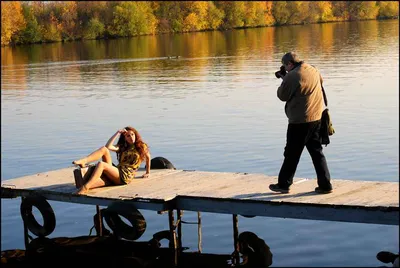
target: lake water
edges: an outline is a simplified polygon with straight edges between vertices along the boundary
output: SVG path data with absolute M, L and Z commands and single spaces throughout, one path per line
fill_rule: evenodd
M 179 169 L 258 173 L 277 175 L 283 160 L 287 119 L 284 113 L 284 103 L 277 98 L 276 91 L 281 82 L 273 74 L 280 68 L 280 59 L 285 52 L 295 50 L 308 62 L 318 67 L 323 77 L 334 127 L 336 131 L 329 146 L 324 148 L 334 185 L 336 179 L 379 181 L 399 181 L 399 27 L 398 20 L 349 22 L 226 31 L 138 37 L 127 39 L 61 43 L 1 48 L 1 180 L 69 167 L 72 161 L 103 145 L 116 130 L 128 125 L 136 127 L 150 147 L 152 157 L 165 156 Z M 270 218 L 265 217 L 247 218 L 239 217 L 239 232 L 252 231 L 266 241 L 274 255 L 273 266 L 376 266 L 383 265 L 375 257 L 377 252 L 384 250 L 397 252 L 399 248 L 399 227 L 393 226 Z M 57 228 L 49 237 L 88 235 L 96 208 L 92 206 L 50 201 L 57 217 Z M 231 215 L 202 213 L 203 252 L 230 254 L 233 250 Z M 21 199 L 1 199 L 1 249 L 24 248 L 23 227 L 19 209 Z M 148 226 L 140 241 L 151 239 L 153 233 L 168 228 L 167 215 L 159 215 L 155 212 L 142 210 Z M 304 151 L 295 177 L 315 178 L 315 172 L 308 152 Z M 197 250 L 197 225 L 183 225 L 183 245 Z M 184 212 L 184 221 L 196 221 L 196 212 Z M 177 55 L 181 57 L 169 59 L 165 57 Z

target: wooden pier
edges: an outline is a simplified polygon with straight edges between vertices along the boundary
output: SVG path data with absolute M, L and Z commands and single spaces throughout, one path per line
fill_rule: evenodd
M 295 178 L 290 194 L 281 194 L 272 192 L 268 189 L 268 185 L 277 182 L 277 177 L 258 174 L 174 170 L 152 170 L 150 177 L 145 179 L 141 178 L 143 171 L 139 170 L 136 180 L 132 181 L 129 185 L 108 187 L 93 189 L 84 195 L 73 194 L 76 190 L 74 180 L 73 171 L 75 167 L 66 168 L 3 181 L 1 187 L 1 198 L 26 197 L 32 195 L 41 195 L 47 199 L 57 201 L 104 206 L 108 206 L 115 201 L 122 200 L 134 204 L 136 208 L 157 211 L 185 210 L 237 215 L 256 216 L 332 221 L 392 225 L 399 225 L 399 182 L 357 181 L 333 179 L 334 192 L 330 194 L 318 194 L 313 191 L 316 186 L 316 179 Z

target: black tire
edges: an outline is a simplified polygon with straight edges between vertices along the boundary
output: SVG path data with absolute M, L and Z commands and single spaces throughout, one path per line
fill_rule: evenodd
M 56 224 L 56 220 L 54 212 L 50 205 L 44 197 L 40 196 L 29 196 L 24 198 L 21 204 L 20 209 L 21 214 L 23 221 L 26 225 L 29 231 L 31 231 L 35 235 L 39 237 L 43 237 L 47 236 L 53 232 L 55 228 Z M 32 212 L 33 205 L 39 210 L 42 215 L 44 221 L 43 226 L 38 223 L 35 218 Z
M 106 208 L 103 212 L 104 219 L 105 219 L 107 224 L 113 231 L 116 236 L 129 240 L 137 240 L 142 236 L 146 229 L 146 222 L 142 214 L 136 209 L 134 205 L 124 202 L 114 202 Z M 124 217 L 130 222 L 131 226 L 130 226 L 123 221 L 120 216 Z
M 153 169 L 176 169 L 172 163 L 167 159 L 163 157 L 156 157 L 152 159 L 151 160 L 150 168 Z

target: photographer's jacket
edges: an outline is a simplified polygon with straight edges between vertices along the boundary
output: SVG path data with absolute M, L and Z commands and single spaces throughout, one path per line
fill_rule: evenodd
M 279 99 L 286 102 L 285 111 L 290 123 L 298 124 L 299 123 L 306 123 L 316 121 L 321 119 L 321 115 L 324 107 L 321 83 L 322 83 L 322 78 L 318 70 L 312 66 L 306 63 L 302 63 L 290 71 L 285 75 L 281 84 L 277 91 L 277 95 Z

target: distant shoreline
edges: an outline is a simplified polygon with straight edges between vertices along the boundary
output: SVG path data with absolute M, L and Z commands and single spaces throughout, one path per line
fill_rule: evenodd
M 400 18 L 396 18 L 385 18 L 373 19 L 351 20 L 340 20 L 321 22 L 308 23 L 296 24 L 290 24 L 276 25 L 264 26 L 242 27 L 237 27 L 229 29 L 210 29 L 193 31 L 185 32 L 162 32 L 151 34 L 146 34 L 127 36 L 107 36 L 90 39 L 86 38 L 81 38 L 65 40 L 53 41 L 44 41 L 25 43 L 11 43 L 6 45 L 2 44 L 1 47 L 18 47 L 37 44 L 41 44 L 64 43 L 68 43 L 77 41 L 100 40 L 110 40 L 125 39 L 134 37 L 145 36 L 150 36 L 171 35 L 192 33 L 207 32 L 211 32 L 215 31 L 222 32 L 234 30 L 252 29 L 259 28 L 265 28 L 289 26 L 319 24 L 333 23 L 344 22 L 349 22 L 372 21 L 380 21 L 397 20 Z

